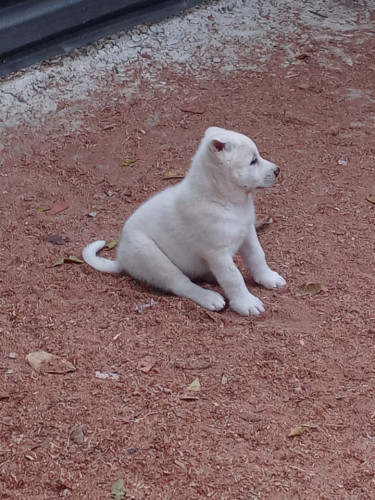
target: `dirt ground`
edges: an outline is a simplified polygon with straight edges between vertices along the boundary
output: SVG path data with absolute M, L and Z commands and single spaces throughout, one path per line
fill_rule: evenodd
M 375 97 L 375 41 L 372 35 L 359 45 L 354 34 L 345 41 L 345 50 L 354 62 L 350 65 L 326 50 L 329 42 L 316 39 L 309 45 L 296 46 L 293 63 L 285 67 L 282 43 L 274 49 L 265 72 L 213 70 L 200 79 L 189 73 L 162 70 L 157 86 L 145 82 L 133 96 L 123 96 L 123 85 L 116 81 L 84 102 L 59 101 L 57 112 L 38 125 L 22 125 L 4 131 L 1 155 L 1 260 L 0 499 L 110 499 L 112 484 L 122 478 L 128 498 L 136 500 L 214 500 L 375 499 L 375 318 L 374 303 Z M 61 257 L 81 257 L 82 246 L 95 239 L 117 239 L 124 221 L 144 199 L 175 181 L 186 169 L 206 126 L 217 125 L 244 132 L 255 140 L 263 156 L 281 165 L 279 183 L 256 197 L 258 217 L 273 219 L 259 234 L 271 266 L 287 279 L 287 286 L 275 292 L 257 287 L 239 261 L 251 290 L 265 302 L 266 313 L 254 318 L 243 318 L 228 309 L 216 314 L 207 312 L 189 300 L 163 295 L 127 277 L 100 274 L 84 264 L 69 262 L 53 266 Z M 75 370 L 67 373 L 45 373 L 31 367 L 25 356 L 41 349 L 73 363 Z M 328 290 L 315 295 L 297 296 L 298 287 L 307 282 L 324 284 Z M 73 131 L 62 117 L 67 110 L 84 125 Z M 70 239 L 60 246 L 44 240 L 51 234 Z M 201 386 L 186 399 L 186 387 L 198 378 Z M 113 486 L 112 498 L 124 498 L 121 483 L 117 492 Z M 330 58 L 331 65 L 321 64 L 322 58 Z M 54 362 L 48 371 L 60 371 Z

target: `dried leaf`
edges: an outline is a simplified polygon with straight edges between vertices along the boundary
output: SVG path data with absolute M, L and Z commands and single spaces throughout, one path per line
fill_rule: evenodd
M 65 257 L 65 262 L 72 263 L 76 263 L 80 264 L 84 263 L 84 260 L 78 258 L 74 256 L 70 256 L 66 258 Z
M 50 215 L 54 215 L 63 211 L 64 211 L 69 208 L 69 206 L 63 202 L 58 202 L 54 205 L 53 205 L 50 211 Z
M 37 208 L 37 211 L 40 212 L 46 212 L 51 210 L 50 208 L 43 206 L 41 206 Z
M 221 383 L 223 386 L 227 384 L 229 379 L 228 380 L 228 376 L 226 374 L 222 374 Z
M 366 196 L 366 200 L 374 204 L 375 204 L 375 195 L 371 194 L 369 194 Z
M 70 433 L 69 438 L 71 441 L 79 445 L 84 443 L 84 439 L 83 426 L 80 424 L 73 428 Z
M 54 234 L 52 235 L 48 235 L 44 237 L 44 241 L 47 242 L 57 245 L 63 245 L 70 242 L 70 240 L 71 239 L 62 237 L 59 235 Z
M 191 114 L 197 114 L 199 115 L 204 113 L 205 111 L 204 109 L 191 107 L 187 106 L 185 107 L 180 108 L 182 112 L 188 113 Z
M 321 292 L 327 292 L 328 290 L 327 286 L 325 284 L 321 283 L 304 283 L 297 288 L 296 293 L 297 296 L 313 296 Z
M 199 378 L 195 378 L 192 383 L 188 385 L 187 390 L 190 391 L 199 392 L 201 388 L 201 386 Z
M 188 359 L 181 360 L 177 360 L 174 362 L 174 366 L 181 369 L 186 370 L 201 370 L 209 368 L 211 365 L 210 359 L 206 358 L 186 358 Z
M 92 218 L 95 218 L 97 216 L 97 212 L 95 211 L 91 211 L 93 212 L 90 212 L 86 215 Z
M 145 358 L 140 361 L 139 362 L 137 366 L 138 369 L 144 373 L 149 373 L 152 368 L 153 368 L 157 361 L 156 358 L 155 358 L 151 356 L 146 356 Z
M 164 173 L 163 180 L 172 179 L 181 179 L 185 177 L 185 173 L 179 170 L 173 169 L 171 169 Z
M 267 226 L 273 223 L 273 219 L 269 216 L 266 217 L 257 219 L 255 225 L 256 230 L 259 231 L 263 229 Z
M 9 393 L 4 391 L 0 391 L 0 400 L 7 399 L 11 398 L 10 397 L 10 394 Z
M 192 392 L 184 392 L 180 397 L 181 400 L 185 400 L 190 401 L 196 400 L 198 399 L 198 395 L 196 393 Z
M 96 378 L 102 379 L 106 379 L 119 380 L 119 374 L 111 372 L 104 372 L 96 371 L 95 374 Z
M 127 167 L 131 165 L 136 162 L 136 160 L 131 158 L 125 158 L 121 163 L 121 167 Z
M 249 412 L 248 411 L 244 411 L 239 413 L 239 416 L 242 420 L 250 422 L 255 422 L 253 423 L 259 422 L 262 420 L 260 416 L 258 414 Z
M 63 265 L 65 260 L 64 258 L 61 258 L 57 260 L 53 265 L 53 267 L 59 266 Z
M 296 52 L 295 54 L 295 58 L 302 60 L 307 59 L 311 57 L 312 56 L 306 53 L 304 53 Z
M 288 436 L 289 437 L 293 437 L 298 436 L 304 434 L 304 433 L 317 428 L 316 426 L 308 424 L 302 424 L 304 425 L 298 426 L 296 427 L 291 430 Z
M 139 448 L 135 448 L 137 447 L 133 448 L 128 448 L 126 451 L 127 455 L 129 456 L 133 455 L 139 451 Z
M 50 353 L 43 351 L 36 351 L 30 353 L 25 357 L 31 367 L 35 370 L 44 373 L 63 374 L 71 372 L 76 371 L 75 366 L 70 362 L 60 357 Z
M 83 264 L 84 262 L 83 260 L 78 258 L 74 256 L 70 256 L 68 257 L 64 257 L 57 260 L 53 265 L 53 267 L 60 266 L 64 264 L 65 263 L 72 263 Z
M 8 356 L 10 359 L 16 359 L 17 357 L 17 353 L 11 352 L 10 352 Z
M 195 378 L 192 383 L 189 384 L 185 390 L 185 391 L 180 397 L 181 400 L 194 400 L 198 399 L 198 394 L 196 394 L 200 391 L 201 387 L 199 378 Z
M 123 479 L 119 479 L 113 483 L 111 487 L 111 498 L 114 500 L 121 500 L 125 498 L 126 492 L 124 481 Z
M 108 249 L 111 249 L 115 247 L 119 244 L 119 239 L 114 239 L 112 240 L 106 245 Z
M 343 394 L 340 393 L 335 395 L 335 399 L 340 400 L 344 399 L 346 396 Z

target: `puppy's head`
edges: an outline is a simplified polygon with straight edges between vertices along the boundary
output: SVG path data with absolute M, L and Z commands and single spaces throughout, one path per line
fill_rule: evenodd
M 202 144 L 209 161 L 209 165 L 214 169 L 217 169 L 216 174 L 222 173 L 226 182 L 232 182 L 235 186 L 249 193 L 257 189 L 271 187 L 275 182 L 279 174 L 280 170 L 278 166 L 266 160 L 261 157 L 255 144 L 251 139 L 246 136 L 236 132 L 223 129 L 216 127 L 210 127 L 206 131 Z

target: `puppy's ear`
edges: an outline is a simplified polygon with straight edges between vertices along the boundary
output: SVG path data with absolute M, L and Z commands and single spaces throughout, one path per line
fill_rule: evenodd
M 211 148 L 214 152 L 215 151 L 219 152 L 224 150 L 226 146 L 226 143 L 218 140 L 217 139 L 213 139 L 211 142 Z
M 223 142 L 225 141 L 217 139 L 212 139 L 209 144 L 209 147 L 212 152 L 216 153 L 225 152 L 229 152 L 231 151 L 233 147 L 233 143 L 230 141 Z

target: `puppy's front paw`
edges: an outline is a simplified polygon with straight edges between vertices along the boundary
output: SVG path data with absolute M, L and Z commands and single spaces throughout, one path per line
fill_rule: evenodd
M 225 304 L 225 299 L 218 293 L 210 290 L 202 289 L 201 293 L 200 291 L 200 296 L 195 298 L 196 302 L 201 306 L 212 311 L 218 311 L 224 308 Z
M 253 295 L 249 293 L 246 296 L 230 301 L 230 305 L 231 309 L 243 316 L 255 315 L 259 315 L 261 313 L 265 311 L 262 301 Z
M 268 289 L 272 289 L 279 288 L 285 285 L 286 284 L 286 280 L 276 272 L 270 269 L 265 273 L 260 276 L 254 277 L 255 281 L 259 284 L 263 286 Z

